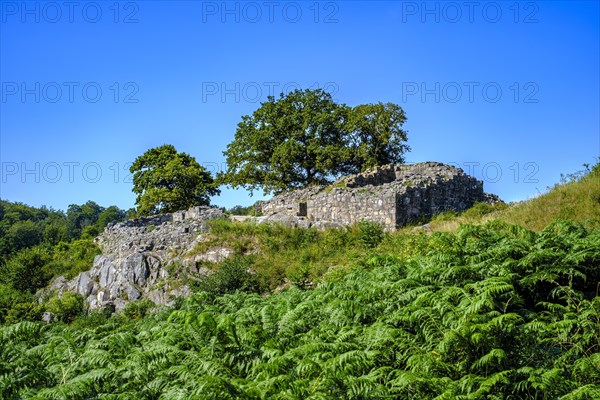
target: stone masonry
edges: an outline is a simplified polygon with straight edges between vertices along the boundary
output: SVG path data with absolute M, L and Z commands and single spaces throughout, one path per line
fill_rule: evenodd
M 194 273 L 209 274 L 209 269 L 199 267 L 203 261 L 218 262 L 232 254 L 226 243 L 201 254 L 194 254 L 195 245 L 206 238 L 204 234 L 208 229 L 207 221 L 225 216 L 221 209 L 214 207 L 193 207 L 188 210 L 135 219 L 110 225 L 95 239 L 103 253 L 95 258 L 92 268 L 70 280 L 59 277 L 47 288 L 40 293 L 40 298 L 56 293 L 60 296 L 65 291 L 77 292 L 84 297 L 90 309 L 109 307 L 120 310 L 131 300 L 148 298 L 158 305 L 170 304 L 173 296 L 186 296 L 191 293 L 189 288 L 177 281 L 177 275 L 184 268 Z M 410 165 L 390 165 L 374 168 L 363 173 L 342 178 L 328 186 L 316 186 L 276 196 L 262 204 L 263 217 L 245 217 L 257 223 L 276 222 L 302 227 L 314 226 L 318 228 L 337 227 L 366 220 L 380 223 L 388 230 L 393 230 L 410 222 L 429 217 L 446 210 L 464 211 L 477 201 L 498 202 L 498 197 L 483 193 L 483 183 L 464 173 L 461 169 L 435 162 L 427 162 Z
M 484 193 L 482 182 L 464 173 L 462 169 L 435 162 L 426 162 L 410 165 L 389 165 L 373 168 L 362 173 L 342 178 L 328 186 L 316 186 L 276 196 L 262 206 L 262 212 L 267 216 L 293 216 L 305 219 L 311 222 L 327 222 L 335 224 L 350 224 L 366 220 L 379 223 L 389 230 L 396 229 L 411 222 L 430 217 L 438 213 L 449 210 L 462 211 L 479 201 L 499 201 L 498 197 Z

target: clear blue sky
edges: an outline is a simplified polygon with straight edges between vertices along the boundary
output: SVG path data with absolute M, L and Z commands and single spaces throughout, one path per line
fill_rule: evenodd
M 194 2 L 190 1 L 86 2 L 41 2 L 1 1 L 1 35 L 0 198 L 62 209 L 91 199 L 104 206 L 133 207 L 135 198 L 126 171 L 129 163 L 148 149 L 169 142 L 215 172 L 224 162 L 222 152 L 232 139 L 241 116 L 252 113 L 269 94 L 297 88 L 323 87 L 333 93 L 335 99 L 351 106 L 381 101 L 398 103 L 406 111 L 410 151 L 408 162 L 438 161 L 456 164 L 485 182 L 484 188 L 508 201 L 531 198 L 559 180 L 560 174 L 580 170 L 583 163 L 593 163 L 600 153 L 599 2 L 412 2 L 313 2 Z M 211 201 L 219 206 L 248 205 L 262 196 L 249 197 L 245 191 L 225 190 Z

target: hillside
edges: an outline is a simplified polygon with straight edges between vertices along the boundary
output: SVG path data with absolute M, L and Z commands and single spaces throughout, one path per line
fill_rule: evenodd
M 600 222 L 600 164 L 596 164 L 594 167 L 562 177 L 562 182 L 549 189 L 548 192 L 530 200 L 517 203 L 507 206 L 501 205 L 494 207 L 481 204 L 461 214 L 449 213 L 437 217 L 430 224 L 430 229 L 437 231 L 452 231 L 462 224 L 477 224 L 496 219 L 511 224 L 516 224 L 535 231 L 540 231 L 553 221 L 563 219 L 581 222 L 587 221 L 598 226 Z
M 112 315 L 101 309 L 86 315 L 77 296 L 54 297 L 38 307 L 53 311 L 57 321 L 43 324 L 35 312 L 23 313 L 20 322 L 0 327 L 0 398 L 253 399 L 335 399 L 532 398 L 591 399 L 600 397 L 600 202 L 600 168 L 596 165 L 588 174 L 555 187 L 536 199 L 513 205 L 480 204 L 459 214 L 443 213 L 428 224 L 388 233 L 376 224 L 364 222 L 342 229 L 324 230 L 293 228 L 278 224 L 237 223 L 224 219 L 209 220 L 210 231 L 187 255 L 202 254 L 226 247 L 232 256 L 219 262 L 201 261 L 197 267 L 216 272 L 203 277 L 181 272 L 177 279 L 191 287 L 194 295 L 152 312 L 154 305 L 147 300 L 130 302 L 121 313 Z

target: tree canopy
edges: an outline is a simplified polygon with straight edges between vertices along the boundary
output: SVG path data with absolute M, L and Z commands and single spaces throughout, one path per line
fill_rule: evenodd
M 195 160 L 195 158 L 186 153 L 178 153 L 174 146 L 165 144 L 147 151 L 136 159 L 130 169 L 133 176 L 133 192 L 137 194 L 136 202 L 138 215 L 145 215 L 172 212 L 198 205 L 209 205 L 209 196 L 218 194 L 219 192 L 215 185 L 211 174 Z
M 411 149 L 405 143 L 407 139 L 407 135 L 402 126 L 406 120 L 405 113 L 401 107 L 392 103 L 361 104 L 353 108 L 349 120 L 351 141 L 355 159 L 354 166 L 358 169 L 362 170 L 379 165 L 404 163 L 403 154 Z
M 244 116 L 238 125 L 234 139 L 224 153 L 227 163 L 227 170 L 220 175 L 220 181 L 235 187 L 244 187 L 251 190 L 262 188 L 265 193 L 278 192 L 310 185 L 326 183 L 339 176 L 359 172 L 374 165 L 403 162 L 402 154 L 410 148 L 404 144 L 407 133 L 401 129 L 406 118 L 403 110 L 397 105 L 389 103 L 367 104 L 352 108 L 344 104 L 337 104 L 328 92 L 318 89 L 291 92 L 287 95 L 281 94 L 277 101 L 272 95 L 251 115 Z

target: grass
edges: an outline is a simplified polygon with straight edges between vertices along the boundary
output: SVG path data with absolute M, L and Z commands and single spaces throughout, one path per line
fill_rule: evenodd
M 258 276 L 260 292 L 271 292 L 283 284 L 293 284 L 299 287 L 311 287 L 315 282 L 338 279 L 356 268 L 367 268 L 394 260 L 398 262 L 426 252 L 430 249 L 429 235 L 434 232 L 453 232 L 463 225 L 479 225 L 493 223 L 517 224 L 534 231 L 540 231 L 552 222 L 559 219 L 568 219 L 579 222 L 590 221 L 597 225 L 600 220 L 600 169 L 597 165 L 585 174 L 554 187 L 542 196 L 525 202 L 509 205 L 502 203 L 494 205 L 478 203 L 462 213 L 446 212 L 438 215 L 429 221 L 429 230 L 409 226 L 394 232 L 382 232 L 373 224 L 363 222 L 345 228 L 320 231 L 315 229 L 291 228 L 281 224 L 258 224 L 252 221 L 234 222 L 227 219 L 220 219 L 209 222 L 211 230 L 189 255 L 201 253 L 220 247 L 232 248 L 235 257 L 249 257 L 249 268 Z M 222 263 L 207 263 L 206 267 L 218 270 Z
M 263 290 L 270 291 L 287 282 L 291 282 L 299 286 L 309 286 L 314 282 L 319 280 L 327 273 L 343 265 L 355 265 L 357 260 L 377 253 L 378 246 L 390 235 L 383 232 L 382 228 L 376 224 L 364 222 L 341 229 L 332 229 L 321 231 L 315 229 L 291 228 L 281 224 L 257 224 L 249 221 L 235 222 L 225 219 L 209 221 L 211 228 L 204 241 L 198 243 L 188 256 L 205 252 L 218 247 L 226 247 L 232 249 L 235 256 L 244 256 L 251 259 L 250 268 L 257 273 Z M 219 265 L 206 265 L 210 268 L 218 269 Z
M 596 225 L 600 223 L 600 164 L 596 164 L 587 174 L 581 177 L 575 176 L 571 181 L 556 185 L 548 193 L 528 201 L 514 205 L 501 214 L 500 218 L 509 223 L 518 224 L 535 231 L 540 231 L 555 219 L 566 219 L 580 222 L 589 221 Z
M 446 212 L 433 218 L 429 225 L 430 231 L 454 231 L 463 224 L 473 224 L 478 225 L 494 220 L 499 220 L 511 224 L 516 224 L 537 232 L 541 231 L 552 222 L 558 220 L 570 220 L 582 223 L 586 221 L 594 226 L 600 224 L 600 164 L 597 164 L 592 168 L 582 172 L 573 174 L 561 183 L 556 185 L 543 195 L 530 200 L 509 205 L 503 204 L 491 205 L 480 202 L 462 213 Z M 404 228 L 405 232 L 415 228 Z

